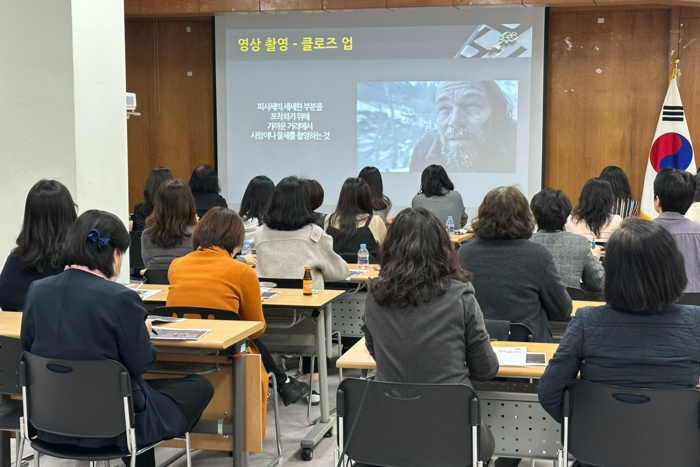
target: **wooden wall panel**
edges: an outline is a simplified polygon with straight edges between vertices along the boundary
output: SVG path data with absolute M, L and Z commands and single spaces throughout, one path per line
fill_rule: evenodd
M 250 11 L 259 11 L 259 0 L 199 0 L 199 13 L 218 12 L 227 12 Z
M 199 11 L 198 0 L 143 0 L 141 5 L 140 12 L 142 14 L 148 15 L 169 14 L 177 14 L 198 13 Z
M 124 11 L 126 15 L 138 15 L 140 12 L 140 0 L 125 0 L 124 3 Z
M 162 166 L 170 168 L 176 177 L 187 180 L 193 168 L 202 163 L 214 164 L 214 108 L 212 18 L 188 19 L 126 20 L 126 56 L 127 90 L 137 94 L 137 110 L 142 115 L 128 119 L 129 177 L 130 209 L 141 198 L 146 177 L 152 168 Z
M 629 176 L 633 194 L 638 200 L 641 195 L 648 154 L 666 89 L 670 15 L 670 10 L 644 10 L 640 11 L 555 12 L 550 15 L 548 53 L 545 161 L 545 186 L 563 189 L 575 204 L 582 186 L 587 179 L 598 175 L 606 165 L 621 166 Z
M 681 75 L 678 80 L 680 93 L 686 116 L 690 134 L 696 153 L 695 159 L 696 163 L 700 163 L 698 152 L 700 148 L 700 97 L 697 92 L 700 88 L 700 15 L 693 18 L 680 19 L 680 30 L 679 55 L 681 59 L 680 67 Z

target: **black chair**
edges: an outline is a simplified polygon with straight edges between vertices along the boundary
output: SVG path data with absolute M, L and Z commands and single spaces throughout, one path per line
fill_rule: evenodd
M 19 339 L 5 336 L 0 336 L 0 395 L 7 396 L 17 396 L 22 394 L 20 385 L 19 366 L 20 358 L 22 353 L 21 344 Z M 21 435 L 22 402 L 19 400 L 0 400 L 0 432 L 15 432 L 15 437 L 17 445 L 15 466 L 21 466 L 22 456 L 24 448 L 24 439 Z M 9 444 L 9 434 L 3 433 L 0 442 L 5 442 Z
M 121 363 L 113 360 L 68 360 L 47 358 L 24 352 L 21 357 L 20 368 L 20 380 L 24 406 L 22 427 L 23 434 L 34 450 L 53 457 L 94 462 L 111 460 L 131 456 L 131 467 L 135 467 L 137 455 L 155 447 L 158 443 L 140 448 L 136 447 L 135 417 L 133 408 L 130 375 Z M 126 436 L 127 450 L 122 450 L 116 446 L 88 450 L 66 444 L 55 444 L 37 439 L 32 440 L 28 437 L 30 424 L 38 430 L 76 438 L 110 438 Z M 191 467 L 190 436 L 185 434 L 187 466 Z
M 684 304 L 700 306 L 700 293 L 686 293 L 676 302 L 679 304 Z
M 129 250 L 129 258 L 130 266 L 133 272 L 133 275 L 136 279 L 141 277 L 140 271 L 145 268 L 145 266 L 142 257 L 142 252 L 141 243 L 142 231 L 130 231 L 130 236 L 131 244 Z
M 146 269 L 144 276 L 146 280 L 146 283 L 151 284 L 165 285 L 169 285 L 168 272 L 167 270 L 156 270 Z
M 586 301 L 587 300 L 587 296 L 586 292 L 579 288 L 570 287 L 566 287 L 567 292 L 572 300 Z
M 155 308 L 152 312 L 152 314 L 164 317 L 171 317 L 195 319 L 210 319 L 233 320 L 240 320 L 239 314 L 233 311 L 223 309 L 203 307 L 183 306 L 172 306 L 168 307 L 163 306 Z
M 462 384 L 412 384 L 379 382 L 361 379 L 350 378 L 342 381 L 337 391 L 338 429 L 338 444 L 348 457 L 357 463 L 356 467 L 378 466 L 409 467 L 439 466 L 446 467 L 483 466 L 478 459 L 480 415 L 479 399 L 471 388 Z
M 511 323 L 509 331 L 510 335 L 508 340 L 518 342 L 534 342 L 534 335 L 530 328 L 524 324 L 516 323 Z
M 487 331 L 489 335 L 492 340 L 501 341 L 506 341 L 510 340 L 510 329 L 511 323 L 506 320 L 496 320 L 484 319 L 485 326 Z
M 562 442 L 563 449 L 559 451 L 559 465 L 568 465 L 561 460 L 567 459 L 569 452 L 582 463 L 608 467 L 696 466 L 700 463 L 700 391 L 693 389 L 664 390 L 615 387 L 575 379 L 567 388 L 564 395 Z

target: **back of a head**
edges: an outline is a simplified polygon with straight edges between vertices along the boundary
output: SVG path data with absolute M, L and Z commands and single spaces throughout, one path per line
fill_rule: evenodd
M 311 179 L 302 179 L 302 182 L 306 191 L 309 201 L 311 210 L 315 211 L 320 208 L 323 203 L 324 199 L 324 192 L 323 188 L 319 182 L 315 180 Z
M 373 280 L 370 289 L 375 301 L 381 305 L 403 307 L 429 301 L 444 294 L 451 278 L 463 282 L 471 282 L 471 274 L 463 269 L 459 257 L 444 227 L 438 218 L 425 208 L 406 208 L 396 216 L 382 244 L 379 259 L 381 270 L 379 279 Z
M 114 255 L 115 251 L 120 255 L 124 254 L 130 245 L 129 232 L 118 217 L 108 212 L 97 210 L 89 210 L 79 216 L 71 228 L 65 243 L 63 255 L 65 265 L 76 265 L 99 271 L 107 277 L 112 278 L 117 275 L 114 269 Z
M 189 186 L 181 179 L 173 179 L 163 182 L 156 194 L 153 213 L 146 220 L 146 230 L 152 243 L 165 248 L 173 247 L 184 237 L 190 235 L 188 228 L 197 224 L 195 202 Z
M 448 192 L 454 190 L 454 186 L 444 168 L 440 165 L 432 164 L 424 169 L 421 176 L 421 191 L 426 197 L 437 196 L 443 196 Z
M 198 222 L 192 234 L 192 239 L 193 249 L 218 247 L 224 249 L 228 254 L 233 254 L 239 250 L 243 244 L 245 236 L 245 229 L 242 220 L 238 214 L 231 209 L 217 206 L 209 210 Z
M 154 206 L 154 202 L 156 194 L 161 184 L 167 180 L 173 179 L 174 177 L 170 170 L 164 167 L 158 167 L 151 170 L 146 181 L 144 188 L 144 196 L 142 200 L 135 205 L 134 212 L 146 217 L 152 213 Z
M 478 210 L 478 218 L 472 225 L 475 235 L 482 239 L 527 239 L 531 237 L 534 226 L 533 220 L 526 197 L 515 186 L 502 186 L 489 191 L 482 202 Z
M 600 236 L 600 230 L 609 223 L 612 216 L 615 200 L 612 188 L 609 182 L 600 178 L 590 178 L 584 185 L 578 200 L 578 203 L 573 213 L 573 218 L 577 220 L 583 220 L 588 227 L 596 236 Z
M 384 198 L 383 191 L 383 182 L 380 171 L 376 167 L 366 166 L 359 173 L 358 177 L 366 181 L 369 185 L 373 209 L 379 211 L 387 208 L 387 204 Z
M 60 268 L 61 264 L 61 249 L 71 226 L 77 220 L 76 207 L 68 190 L 64 185 L 55 180 L 41 180 L 32 187 L 27 196 L 22 227 L 17 240 L 17 254 L 20 267 L 25 270 L 36 269 L 41 272 L 46 268 Z
M 657 175 L 654 181 L 654 196 L 658 198 L 663 212 L 676 212 L 681 214 L 685 214 L 692 203 L 694 198 L 697 184 L 696 177 L 691 173 L 672 168 L 663 168 Z
M 614 166 L 607 166 L 602 171 L 599 178 L 608 181 L 611 185 L 615 198 L 618 199 L 632 198 L 630 184 L 627 175 L 620 167 Z
M 221 190 L 217 173 L 211 165 L 207 164 L 202 164 L 195 168 L 190 178 L 189 183 L 192 192 L 209 193 L 219 193 Z
M 316 217 L 311 209 L 307 193 L 302 182 L 298 177 L 292 176 L 283 179 L 278 183 L 273 191 L 270 201 L 263 216 L 263 223 L 268 227 L 272 229 L 284 231 L 293 231 L 298 230 L 307 225 L 315 223 Z
M 683 255 L 678 249 L 675 239 L 665 228 L 656 223 L 637 218 L 627 218 L 611 236 L 606 245 L 605 272 L 605 284 L 604 289 L 606 301 L 619 310 L 642 312 L 652 312 L 659 311 L 678 300 L 682 295 L 687 283 L 687 279 Z
M 342 242 L 351 239 L 357 232 L 357 215 L 367 215 L 372 216 L 373 211 L 369 186 L 366 181 L 360 178 L 349 177 L 345 181 L 341 189 L 335 213 L 332 216 L 332 222 L 339 222 L 339 235 L 338 240 Z
M 245 191 L 241 202 L 240 215 L 244 220 L 253 219 L 258 219 L 260 225 L 262 221 L 261 218 L 274 190 L 275 186 L 272 180 L 266 176 L 255 176 L 249 183 Z
M 530 208 L 537 224 L 539 230 L 550 231 L 562 230 L 571 211 L 572 205 L 569 199 L 563 191 L 549 188 L 541 191 L 534 196 L 530 204 Z

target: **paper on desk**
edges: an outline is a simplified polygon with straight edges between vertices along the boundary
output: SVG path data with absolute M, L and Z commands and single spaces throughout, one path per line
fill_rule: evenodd
M 137 292 L 142 300 L 146 300 L 149 298 L 164 292 L 164 290 L 141 289 L 139 289 L 128 287 Z
M 500 366 L 505 366 L 526 367 L 526 361 L 527 347 L 523 346 L 517 347 L 506 347 L 494 346 L 493 348 L 497 356 Z
M 349 280 L 353 277 L 355 277 L 363 275 L 368 271 L 366 270 L 359 270 L 351 269 L 350 268 L 348 277 L 344 280 Z

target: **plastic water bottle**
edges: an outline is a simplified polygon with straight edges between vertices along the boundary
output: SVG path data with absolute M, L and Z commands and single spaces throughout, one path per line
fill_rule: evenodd
M 240 255 L 242 255 L 243 256 L 252 254 L 252 249 L 249 241 L 244 241 L 244 244 L 241 250 Z
M 366 247 L 366 244 L 362 244 L 360 245 L 360 249 L 358 252 L 358 265 L 359 269 L 368 269 L 369 267 L 369 252 Z
M 446 227 L 448 234 L 452 235 L 455 231 L 455 224 L 453 219 L 452 216 L 448 216 L 446 223 Z

